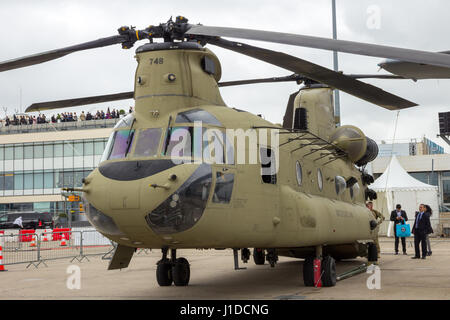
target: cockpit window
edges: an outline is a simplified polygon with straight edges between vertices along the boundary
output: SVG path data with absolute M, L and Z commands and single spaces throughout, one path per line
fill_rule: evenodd
M 130 114 L 123 118 L 115 125 L 114 129 L 118 131 L 113 131 L 110 136 L 101 158 L 100 162 L 110 159 L 124 158 L 126 154 L 130 152 L 133 141 L 134 135 L 134 130 L 117 130 L 119 128 L 131 128 L 135 119 L 134 114 Z M 124 143 L 128 145 L 124 147 Z M 125 136 L 125 142 L 124 138 Z
M 140 156 L 148 157 L 152 157 L 157 155 L 158 148 L 161 136 L 162 130 L 161 128 L 152 128 L 148 129 L 140 130 L 134 153 L 134 157 L 142 157 Z
M 210 113 L 204 110 L 198 109 L 193 109 L 195 110 L 191 110 L 179 113 L 176 118 L 176 123 L 193 123 L 196 121 L 200 121 L 204 123 L 204 124 L 208 124 L 218 126 L 222 126 L 222 125 L 219 120 Z
M 164 155 L 167 155 L 171 157 L 191 157 L 192 153 L 193 131 L 193 127 L 175 127 L 170 129 L 168 140 L 165 146 L 165 150 L 163 150 Z
M 134 130 L 121 130 L 113 132 L 113 137 L 111 150 L 109 154 L 108 159 L 115 159 L 124 158 L 129 152 L 133 143 L 134 137 Z

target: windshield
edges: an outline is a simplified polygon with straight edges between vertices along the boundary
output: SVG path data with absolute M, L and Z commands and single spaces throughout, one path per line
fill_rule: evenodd
M 150 128 L 148 129 L 140 130 L 134 153 L 134 157 L 153 157 L 157 155 L 157 153 L 161 136 L 162 130 L 161 128 Z
M 135 118 L 133 114 L 130 114 L 120 120 L 114 127 L 115 131 L 112 132 L 109 138 L 106 146 L 102 155 L 100 162 L 111 159 L 115 159 L 124 158 L 131 150 L 134 138 L 134 130 L 126 130 L 125 128 L 129 128 L 131 127 Z M 120 128 L 124 128 L 123 130 L 116 130 Z

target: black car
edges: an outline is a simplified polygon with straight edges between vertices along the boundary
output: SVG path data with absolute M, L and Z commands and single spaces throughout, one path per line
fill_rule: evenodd
M 0 214 L 0 229 L 17 229 L 22 228 L 13 222 L 20 217 L 22 218 L 23 229 L 40 229 L 53 228 L 53 217 L 51 213 L 45 212 L 17 212 L 11 213 Z

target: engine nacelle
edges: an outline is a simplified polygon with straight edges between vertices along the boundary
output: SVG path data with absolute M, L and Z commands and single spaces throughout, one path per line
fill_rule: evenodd
M 363 132 L 358 128 L 354 126 L 346 125 L 340 127 L 336 129 L 330 137 L 330 142 L 334 144 L 347 153 L 349 160 L 356 164 L 358 166 L 362 166 L 372 161 L 377 157 L 378 153 L 378 147 L 375 141 L 365 136 Z

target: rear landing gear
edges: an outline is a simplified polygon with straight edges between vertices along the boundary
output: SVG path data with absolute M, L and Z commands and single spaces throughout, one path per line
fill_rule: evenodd
M 305 286 L 311 286 L 318 287 L 322 286 L 327 287 L 335 286 L 337 281 L 336 268 L 335 260 L 330 256 L 326 256 L 322 259 L 322 249 L 320 246 L 316 248 L 316 253 L 315 257 L 311 256 L 306 258 L 303 264 L 303 278 Z
M 187 286 L 189 282 L 190 278 L 190 266 L 186 258 L 176 258 L 176 249 L 171 249 L 171 259 L 167 259 L 168 248 L 162 248 L 162 259 L 158 261 L 157 265 L 156 274 L 157 281 L 160 286 L 170 286 L 172 283 L 177 286 Z
M 264 265 L 265 263 L 265 254 L 264 249 L 258 248 L 254 248 L 253 253 L 253 259 L 255 264 L 258 265 Z

